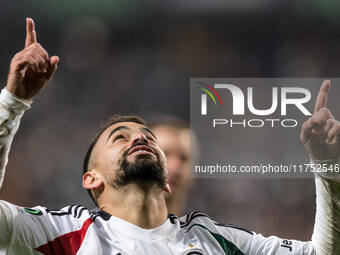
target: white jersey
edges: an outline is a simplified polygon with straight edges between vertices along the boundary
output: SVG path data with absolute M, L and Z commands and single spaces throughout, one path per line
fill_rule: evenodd
M 294 255 L 299 254 L 315 254 L 314 249 L 311 242 L 303 242 L 292 240 L 286 240 L 275 237 L 264 238 L 263 236 L 234 225 L 216 223 L 203 213 L 194 212 L 180 218 L 170 213 L 165 223 L 155 229 L 143 229 L 109 214 L 103 211 L 91 212 L 83 206 L 69 206 L 57 211 L 52 211 L 40 206 L 32 208 L 21 208 L 3 201 L 1 201 L 1 226 L 6 228 L 1 231 L 1 243 L 2 251 L 7 254 L 28 254 L 69 255 L 74 254 L 83 255 L 88 254 L 137 255 L 145 254 L 155 255 L 160 254 L 165 255 L 169 254 L 180 255 L 207 255 L 232 254 L 237 255 L 252 254 L 275 255 L 288 254 Z
M 340 184 L 330 178 L 326 175 L 315 178 L 317 198 L 317 211 L 312 241 L 306 242 L 282 239 L 274 236 L 266 237 L 236 226 L 216 223 L 203 213 L 194 212 L 180 218 L 174 215 L 169 215 L 168 219 L 159 227 L 152 229 L 144 229 L 109 214 L 103 211 L 91 212 L 86 208 L 81 206 L 68 206 L 60 210 L 50 210 L 44 207 L 25 208 L 13 205 L 4 201 L 0 201 L 0 254 L 18 255 L 25 254 L 49 254 L 64 255 L 75 254 L 82 255 L 86 254 L 95 255 L 165 255 L 169 254 L 180 255 L 217 255 L 221 254 L 236 255 L 279 255 L 283 254 L 294 255 L 309 255 L 313 254 L 322 255 L 340 254 Z M 0 187 L 3 180 L 9 150 L 13 137 L 19 126 L 20 119 L 25 110 L 29 108 L 31 102 L 16 97 L 4 89 L 0 95 Z M 324 161 L 328 164 L 340 163 L 336 161 Z

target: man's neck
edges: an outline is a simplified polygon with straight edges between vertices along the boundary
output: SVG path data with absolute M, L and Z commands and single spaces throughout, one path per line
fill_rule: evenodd
M 131 184 L 118 189 L 106 188 L 101 195 L 99 201 L 99 205 L 100 209 L 114 216 L 133 224 L 145 229 L 151 229 L 162 225 L 167 219 L 167 213 L 168 215 L 163 192 L 157 185 L 153 185 L 150 187 L 141 187 L 135 184 Z
M 172 193 L 172 194 L 166 197 L 166 205 L 169 213 L 175 214 L 176 215 L 180 217 L 183 216 L 184 211 L 184 207 L 186 200 L 186 195 L 184 191 L 182 195 L 181 195 L 177 193 L 177 194 Z

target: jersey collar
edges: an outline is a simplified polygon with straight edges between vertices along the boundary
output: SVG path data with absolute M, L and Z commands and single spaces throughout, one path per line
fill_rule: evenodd
M 113 216 L 106 212 L 101 210 L 100 213 L 103 219 L 109 222 L 109 224 L 113 231 L 117 231 L 121 233 L 134 238 L 141 239 L 147 241 L 153 241 L 162 238 L 167 237 L 170 233 L 179 228 L 179 222 L 174 221 L 172 217 L 174 215 L 169 214 L 167 220 L 161 225 L 155 228 L 151 229 L 144 229 L 128 222 L 117 217 Z

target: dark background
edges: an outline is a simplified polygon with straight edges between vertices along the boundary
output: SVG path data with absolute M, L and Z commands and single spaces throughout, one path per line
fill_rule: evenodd
M 8 68 L 12 56 L 23 48 L 25 36 L 25 20 L 27 16 L 34 18 L 39 42 L 52 54 L 58 55 L 61 60 L 58 71 L 52 83 L 35 99 L 31 109 L 25 115 L 13 144 L 4 184 L 0 194 L 1 199 L 23 206 L 43 205 L 52 209 L 69 204 L 81 204 L 93 207 L 86 193 L 81 187 L 81 174 L 82 160 L 90 141 L 100 122 L 113 113 L 135 113 L 147 118 L 160 114 L 173 114 L 189 120 L 189 77 L 338 77 L 340 54 L 339 48 L 340 6 L 338 1 L 277 1 L 261 0 L 231 1 L 181 1 L 175 0 L 167 2 L 153 1 L 87 1 L 46 1 L 42 0 L 22 1 L 0 0 L 0 83 L 5 87 Z M 289 180 L 281 179 L 257 180 L 245 179 L 211 180 L 197 180 L 191 192 L 188 203 L 188 211 L 195 210 L 204 211 L 218 221 L 237 224 L 268 236 L 273 234 L 289 238 L 309 240 L 313 229 L 315 206 L 314 183 L 312 179 Z

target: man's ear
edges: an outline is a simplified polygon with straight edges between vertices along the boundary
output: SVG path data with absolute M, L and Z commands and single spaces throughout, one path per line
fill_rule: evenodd
M 164 188 L 164 191 L 169 194 L 171 194 L 171 192 L 170 185 L 167 183 Z
M 101 175 L 94 169 L 90 170 L 92 171 L 87 171 L 87 172 L 83 174 L 83 179 L 82 186 L 86 189 L 94 189 L 98 188 L 103 185 L 103 181 Z

